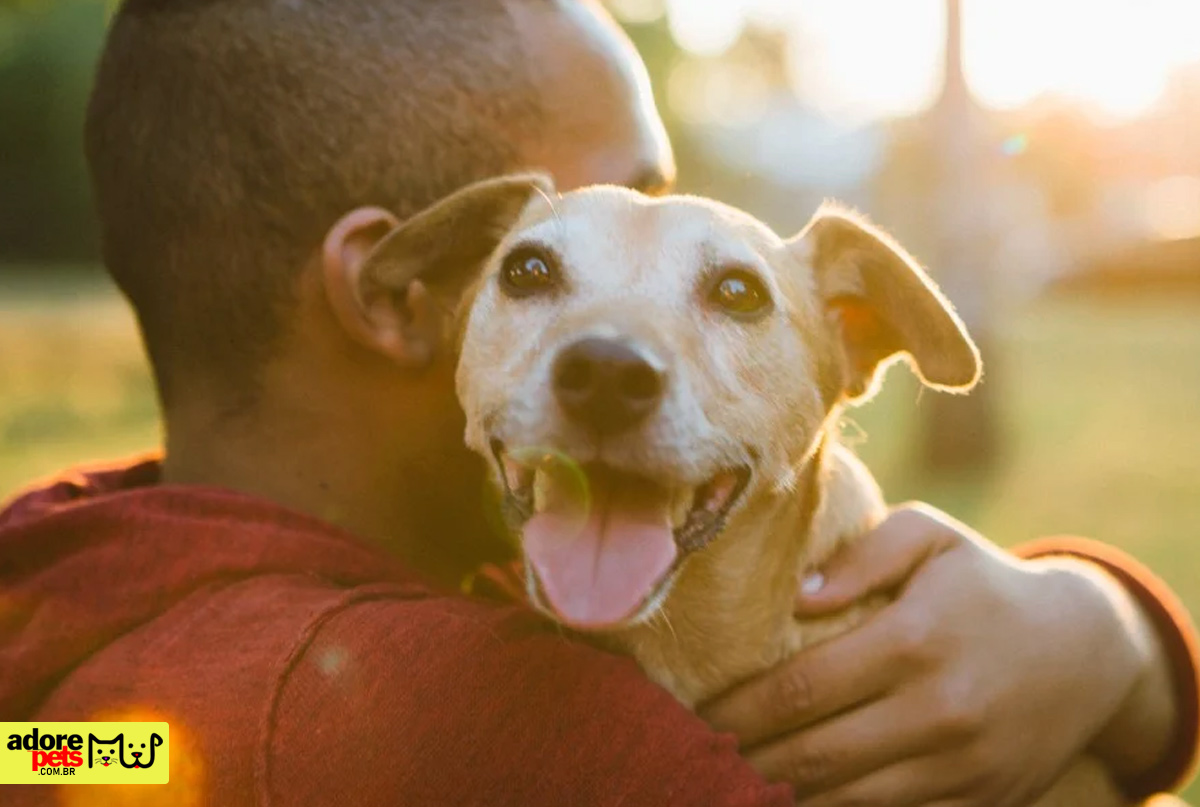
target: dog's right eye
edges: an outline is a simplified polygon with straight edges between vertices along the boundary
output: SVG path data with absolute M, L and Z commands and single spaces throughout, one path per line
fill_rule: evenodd
M 520 298 L 550 291 L 558 287 L 562 283 L 557 261 L 547 251 L 534 247 L 518 247 L 505 258 L 501 267 L 499 278 L 502 291 L 512 297 Z
M 759 319 L 773 307 L 770 293 L 763 282 L 752 271 L 735 267 L 727 270 L 712 279 L 708 293 L 708 301 L 715 307 L 735 318 L 748 321 Z

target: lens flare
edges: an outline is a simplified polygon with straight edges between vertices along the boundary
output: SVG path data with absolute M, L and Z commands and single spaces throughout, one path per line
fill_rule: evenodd
M 509 460 L 534 472 L 533 485 L 533 495 L 534 513 L 553 511 L 560 520 L 560 525 L 566 532 L 578 532 L 586 523 L 590 513 L 592 501 L 590 484 L 585 470 L 578 462 L 568 455 L 556 449 L 537 446 L 515 448 L 508 453 Z
M 131 706 L 106 710 L 90 716 L 89 720 L 100 722 L 168 722 L 170 733 L 169 783 L 162 785 L 128 784 L 72 785 L 60 787 L 58 797 L 60 807 L 169 807 L 197 807 L 210 802 L 206 788 L 206 766 L 200 748 L 199 738 L 178 718 L 152 707 Z
M 1006 138 L 1001 145 L 1001 150 L 1004 155 L 1008 157 L 1016 157 L 1025 153 L 1028 148 L 1028 136 L 1022 133 L 1018 133 Z

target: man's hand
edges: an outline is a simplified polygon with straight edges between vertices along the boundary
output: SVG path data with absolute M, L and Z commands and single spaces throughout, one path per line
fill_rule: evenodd
M 927 507 L 906 507 L 836 557 L 824 571 L 824 586 L 803 585 L 796 611 L 801 616 L 829 615 L 872 593 L 892 593 L 896 600 L 851 632 L 805 650 L 776 669 L 701 708 L 701 714 L 718 729 L 736 733 L 747 757 L 768 779 L 791 781 L 804 807 L 858 804 L 1012 806 L 1031 804 L 1124 710 L 1155 662 L 1153 642 L 1136 625 L 1136 610 L 1119 586 L 1105 574 L 1079 561 L 1019 561 L 961 525 Z M 1152 765 L 1169 735 L 1169 703 L 1167 725 L 1140 740 Z

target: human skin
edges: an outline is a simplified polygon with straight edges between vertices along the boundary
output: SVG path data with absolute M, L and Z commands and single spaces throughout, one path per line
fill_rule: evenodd
M 808 617 L 831 613 L 870 593 L 897 593 L 897 600 L 871 620 L 837 640 L 801 652 L 775 672 L 707 705 L 701 712 L 714 726 L 737 733 L 748 758 L 767 778 L 793 780 L 805 807 L 864 803 L 1029 805 L 1086 745 L 1119 780 L 1138 776 L 1164 757 L 1174 714 L 1167 661 L 1152 625 L 1117 582 L 1088 563 L 1067 559 L 1022 561 L 1004 553 L 965 526 L 923 505 L 898 508 L 881 526 L 830 564 L 822 588 L 798 594 L 797 612 Z
M 1063 761 L 1092 745 L 1118 773 L 1152 764 L 1171 728 L 1152 708 L 1121 741 L 1098 743 L 1103 727 L 1129 724 L 1134 692 L 1149 688 L 1148 703 L 1167 699 L 1165 660 L 1146 650 L 1146 637 L 1124 594 L 1080 563 L 1051 574 L 972 541 L 968 552 L 937 523 L 910 525 L 915 550 L 905 568 L 909 582 L 887 613 L 909 632 L 864 634 L 868 626 L 813 650 L 714 705 L 706 714 L 715 725 L 738 733 L 750 758 L 769 778 L 790 780 L 807 797 L 830 802 L 903 785 L 908 804 L 935 803 L 943 765 L 962 773 L 964 791 L 954 804 L 993 805 L 1003 787 L 1030 790 L 1053 779 Z M 398 309 L 391 300 L 358 298 L 353 291 L 363 257 L 397 221 L 388 211 L 364 207 L 341 218 L 302 271 L 288 329 L 260 378 L 261 393 L 249 409 L 231 418 L 214 392 L 197 383 L 165 413 L 167 482 L 216 485 L 256 495 L 333 523 L 390 550 L 445 586 L 457 585 L 478 561 L 480 546 L 467 537 L 489 535 L 480 503 L 483 467 L 462 445 L 463 419 L 453 393 L 454 359 L 440 342 L 437 310 L 417 280 Z M 512 7 L 547 109 L 556 110 L 535 139 L 517 144 L 523 166 L 549 171 L 563 190 L 603 181 L 662 191 L 672 179 L 671 155 L 638 57 L 610 20 L 590 3 Z M 847 561 L 846 583 L 832 570 L 826 597 L 870 589 L 866 582 L 895 576 L 887 551 Z M 1032 634 L 1025 619 L 1026 595 L 1072 604 L 1073 624 L 1047 623 Z M 1087 674 L 1046 676 L 1040 663 L 995 665 L 995 658 L 1020 659 L 1019 649 L 1035 658 L 1060 653 L 1062 667 Z M 960 754 L 962 743 L 937 726 L 971 724 L 973 755 Z M 990 620 L 986 643 L 964 640 L 978 614 Z M 865 662 L 918 652 L 921 662 L 910 666 Z M 1018 740 L 1025 735 L 1053 735 L 1052 749 Z M 867 543 L 890 543 L 888 528 Z M 993 722 L 980 717 L 999 714 L 1021 716 Z

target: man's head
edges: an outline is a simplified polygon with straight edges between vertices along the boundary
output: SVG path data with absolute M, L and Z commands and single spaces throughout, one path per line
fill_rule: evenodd
M 89 109 L 86 144 L 102 226 L 106 264 L 136 310 L 168 413 L 176 402 L 203 389 L 216 391 L 227 408 L 251 399 L 262 367 L 275 356 L 301 309 L 301 276 L 319 255 L 331 227 L 350 210 L 370 205 L 402 219 L 466 183 L 524 166 L 547 169 L 565 186 L 599 181 L 660 185 L 669 180 L 672 169 L 666 139 L 649 99 L 644 71 L 627 43 L 596 7 L 570 0 L 126 0 L 114 20 Z M 368 232 L 374 219 L 357 219 Z
M 313 514 L 393 548 L 446 579 L 501 550 L 481 523 L 482 468 L 462 444 L 462 413 L 454 401 L 451 359 L 434 343 L 439 313 L 419 285 L 388 298 L 359 294 L 361 261 L 397 223 L 467 183 L 518 168 L 545 169 L 564 187 L 608 181 L 655 190 L 673 179 L 671 152 L 652 102 L 645 70 L 628 40 L 592 0 L 125 0 L 113 22 L 88 113 L 86 143 L 100 217 L 106 265 L 136 309 L 165 407 L 167 481 L 215 484 L 249 492 Z

